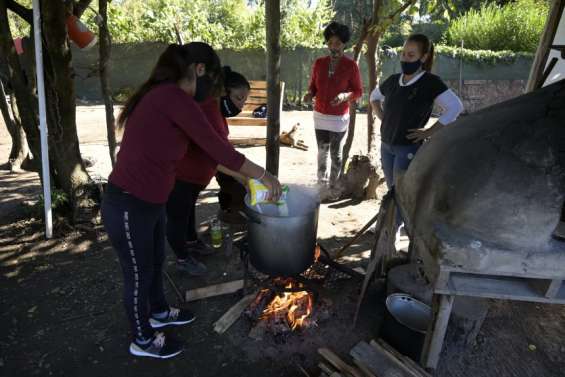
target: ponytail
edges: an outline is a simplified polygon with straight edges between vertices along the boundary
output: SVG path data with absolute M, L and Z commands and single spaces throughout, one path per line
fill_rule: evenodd
M 192 57 L 188 50 L 183 46 L 176 44 L 170 44 L 160 56 L 147 81 L 127 100 L 118 117 L 117 122 L 118 129 L 122 129 L 125 125 L 128 118 L 144 96 L 152 89 L 160 84 L 169 82 L 176 83 L 182 79 L 195 80 L 195 75 L 194 70 L 190 68 L 194 62 Z
M 409 36 L 406 42 L 412 42 L 418 44 L 418 45 L 423 56 L 427 54 L 427 60 L 423 63 L 422 67 L 426 72 L 431 72 L 433 66 L 434 60 L 434 44 L 426 35 L 422 34 L 414 34 Z

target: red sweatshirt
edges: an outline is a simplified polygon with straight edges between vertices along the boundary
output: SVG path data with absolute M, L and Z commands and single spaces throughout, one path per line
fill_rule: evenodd
M 188 150 L 184 157 L 178 163 L 176 169 L 176 178 L 179 180 L 204 186 L 207 186 L 212 178 L 216 174 L 217 168 L 217 162 L 209 156 L 198 145 Z M 227 142 L 229 133 L 227 123 L 220 110 L 220 106 L 218 101 L 215 97 L 210 97 L 198 104 L 210 123 L 218 134 Z
M 142 200 L 157 204 L 165 204 L 174 185 L 176 164 L 186 154 L 187 148 L 199 147 L 218 163 L 236 171 L 240 169 L 245 160 L 244 156 L 236 151 L 225 138 L 221 137 L 208 122 L 197 103 L 186 93 L 175 84 L 162 84 L 149 91 L 138 104 L 127 121 L 116 164 L 109 178 L 110 182 Z
M 329 77 L 330 56 L 321 57 L 314 62 L 309 86 L 309 91 L 315 98 L 314 110 L 320 113 L 328 115 L 343 115 L 349 112 L 349 102 L 347 102 L 334 106 L 329 103 L 340 93 L 347 92 L 352 92 L 352 96 L 350 101 L 354 101 L 361 97 L 362 93 L 362 85 L 358 66 L 354 60 L 344 55 L 339 62 L 333 75 Z

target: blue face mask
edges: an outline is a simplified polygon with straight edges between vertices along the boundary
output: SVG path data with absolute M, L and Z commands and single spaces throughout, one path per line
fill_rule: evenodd
M 419 70 L 422 65 L 422 64 L 421 60 L 418 60 L 414 62 L 408 62 L 402 61 L 400 62 L 401 66 L 401 69 L 404 74 L 411 75 L 415 73 Z

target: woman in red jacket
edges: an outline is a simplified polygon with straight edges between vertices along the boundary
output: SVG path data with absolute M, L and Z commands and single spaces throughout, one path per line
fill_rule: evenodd
M 231 145 L 215 132 L 192 97 L 198 90 L 196 76 L 206 75 L 206 70 L 196 69 L 193 58 L 186 47 L 172 44 L 163 52 L 149 78 L 126 103 L 118 119 L 118 125 L 125 128 L 116 164 L 110 174 L 102 205 L 102 216 L 108 236 L 118 255 L 124 278 L 124 302 L 133 337 L 129 350 L 133 355 L 160 358 L 174 357 L 182 351 L 182 344 L 155 330 L 166 326 L 188 324 L 196 318 L 188 311 L 171 307 L 167 303 L 163 289 L 162 269 L 165 256 L 165 204 L 175 182 L 175 166 L 189 148 L 199 147 L 218 163 L 249 177 L 259 177 L 271 190 L 271 196 L 279 197 L 281 189 L 277 179 L 233 149 Z
M 205 153 L 198 148 L 193 148 L 188 151 L 181 161 L 177 164 L 175 185 L 167 203 L 167 236 L 169 243 L 177 258 L 177 269 L 193 276 L 201 276 L 207 272 L 206 266 L 195 258 L 195 255 L 209 255 L 214 251 L 197 237 L 195 207 L 200 192 L 206 187 L 217 172 L 218 164 Z M 250 89 L 249 83 L 239 74 L 231 71 L 228 67 L 224 67 L 223 80 L 217 80 L 223 88 L 226 82 L 228 92 L 224 97 L 218 98 L 219 89 L 211 88 L 208 93 L 203 93 L 203 98 L 199 103 L 201 109 L 214 129 L 223 140 L 228 141 L 228 127 L 225 116 L 234 116 L 239 112 L 246 100 Z M 194 42 L 187 45 L 193 54 L 197 63 L 205 64 L 207 70 L 214 72 L 221 72 L 219 58 L 212 49 L 203 49 L 200 43 Z M 219 173 L 222 178 L 219 182 L 225 185 L 231 181 L 225 173 Z M 220 204 L 226 199 L 220 196 Z M 246 189 L 235 181 L 244 191 Z
M 330 52 L 328 56 L 319 58 L 314 62 L 308 92 L 304 98 L 304 102 L 309 103 L 315 97 L 314 110 L 314 123 L 318 148 L 318 183 L 326 185 L 328 181 L 327 164 L 328 154 L 331 154 L 331 167 L 329 181 L 332 196 L 339 196 L 336 185 L 339 179 L 342 163 L 342 154 L 344 138 L 347 132 L 349 123 L 349 104 L 362 96 L 362 85 L 358 66 L 355 61 L 344 55 L 344 48 L 350 37 L 350 32 L 347 26 L 332 21 L 324 31 L 324 37 Z

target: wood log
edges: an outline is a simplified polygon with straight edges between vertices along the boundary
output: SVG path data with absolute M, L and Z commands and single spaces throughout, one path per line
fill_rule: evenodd
M 339 371 L 345 373 L 343 374 L 349 375 L 355 377 L 364 377 L 362 373 L 354 367 L 346 363 L 333 352 L 326 348 L 318 348 L 318 353 L 328 361 L 332 365 Z
M 328 375 L 330 375 L 336 370 L 332 368 L 332 367 L 327 364 L 323 362 L 320 362 L 318 365 L 318 366 L 322 372 Z
M 235 280 L 237 281 L 228 282 L 190 290 L 186 292 L 186 302 L 189 302 L 211 297 L 234 293 L 243 288 L 243 280 Z
M 255 294 L 251 294 L 244 297 L 228 310 L 219 320 L 214 323 L 214 331 L 218 333 L 218 334 L 222 334 L 226 331 L 238 320 L 245 309 L 251 302 L 255 296 Z

